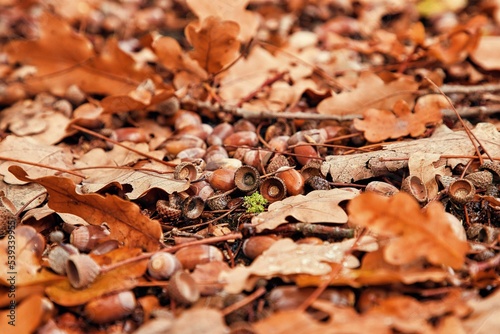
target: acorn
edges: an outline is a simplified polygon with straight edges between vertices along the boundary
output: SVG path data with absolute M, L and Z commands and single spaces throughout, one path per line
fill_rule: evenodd
M 480 171 L 468 174 L 465 178 L 466 179 L 472 182 L 475 187 L 481 189 L 486 189 L 493 181 L 493 175 L 490 171 L 486 170 L 481 170 L 483 171 Z
M 89 255 L 83 254 L 75 254 L 69 256 L 66 263 L 66 271 L 69 281 L 73 288 L 78 289 L 84 288 L 91 284 L 95 280 L 98 275 L 100 271 L 100 267 Z
M 466 179 L 458 179 L 449 186 L 448 190 L 448 194 L 450 198 L 454 203 L 459 204 L 465 204 L 473 199 L 475 195 L 476 191 L 474 186 L 472 182 Z
M 137 305 L 136 299 L 133 293 L 129 291 L 124 291 L 119 293 L 99 298 L 92 300 L 85 305 L 84 310 L 85 317 L 92 322 L 98 324 L 102 324 L 115 321 L 123 318 L 132 314 Z
M 297 162 L 303 166 L 313 160 L 317 160 L 318 158 L 318 154 L 313 146 L 309 144 L 305 143 L 299 143 L 298 145 L 293 148 Z
M 183 201 L 182 208 L 182 214 L 185 218 L 190 219 L 196 219 L 200 217 L 204 210 L 205 202 L 201 197 L 197 196 L 190 196 L 192 197 L 188 197 Z
M 147 270 L 149 275 L 155 279 L 159 280 L 163 280 L 167 279 L 173 275 L 177 271 L 182 269 L 182 265 L 176 257 L 175 255 L 165 252 L 160 252 L 152 255 L 148 262 Z
M 192 270 L 199 264 L 202 264 L 215 261 L 222 261 L 224 257 L 221 251 L 217 247 L 210 245 L 195 245 L 182 248 L 175 253 L 175 255 L 185 269 Z
M 100 243 L 106 241 L 110 239 L 110 231 L 108 227 L 104 224 L 100 225 L 90 225 L 78 226 L 71 232 L 70 237 L 70 243 L 75 246 L 79 250 L 85 252 L 90 251 Z
M 206 174 L 209 183 L 215 190 L 219 190 L 224 192 L 235 188 L 235 170 L 226 168 L 224 169 L 218 169 L 212 172 L 213 173 Z
M 149 135 L 145 129 L 140 128 L 128 127 L 123 128 L 115 129 L 112 133 L 110 138 L 115 140 L 119 142 L 127 141 L 137 143 L 147 143 L 150 139 Z
M 176 112 L 172 119 L 174 123 L 174 127 L 176 131 L 178 131 L 188 126 L 194 126 L 192 125 L 202 124 L 201 118 L 199 114 L 192 111 L 185 110 L 181 110 L 177 112 Z
M 276 155 L 272 157 L 266 167 L 266 172 L 270 174 L 275 172 L 282 167 L 290 167 L 290 164 L 288 160 L 284 155 L 280 154 L 276 154 Z
M 204 159 L 207 165 L 207 168 L 209 168 L 211 164 L 214 164 L 220 160 L 228 158 L 228 154 L 226 150 L 222 146 L 218 145 L 212 145 L 207 148 L 206 153 L 204 157 Z
M 111 239 L 113 240 L 108 240 L 103 242 L 99 244 L 94 248 L 92 250 L 89 254 L 100 255 L 105 254 L 110 252 L 120 247 L 120 242 L 117 240 Z
M 191 193 L 202 198 L 205 202 L 209 197 L 213 196 L 215 191 L 210 184 L 206 181 L 200 181 L 191 184 L 189 190 L 190 195 Z
M 168 291 L 170 298 L 181 304 L 190 305 L 196 302 L 200 297 L 200 293 L 196 283 L 189 273 L 182 271 L 176 271 L 169 281 Z
M 259 190 L 262 196 L 270 203 L 274 202 L 279 201 L 286 197 L 287 191 L 284 181 L 277 177 L 272 177 L 267 178 L 261 182 Z
M 212 128 L 207 124 L 191 124 L 185 126 L 181 129 L 175 132 L 175 135 L 191 135 L 199 138 L 205 141 L 210 133 L 212 132 Z
M 173 136 L 167 139 L 163 145 L 164 149 L 166 150 L 169 155 L 176 156 L 182 151 L 186 149 L 191 148 L 197 147 L 205 149 L 206 145 L 204 141 L 196 136 L 188 135 L 181 135 L 179 136 Z
M 212 133 L 208 136 L 207 140 L 207 144 L 210 146 L 218 145 L 222 145 L 225 138 L 234 133 L 234 129 L 232 125 L 228 123 L 220 123 L 214 127 Z
M 305 182 L 307 188 L 309 188 L 313 190 L 328 190 L 330 189 L 330 185 L 328 181 L 324 178 L 320 176 L 310 176 Z
M 258 137 L 256 133 L 251 131 L 239 131 L 241 132 L 236 132 L 230 135 L 224 139 L 223 143 L 228 151 L 233 151 L 242 146 L 253 147 L 257 146 L 258 142 Z
M 277 173 L 276 176 L 284 181 L 286 187 L 286 191 L 288 195 L 293 196 L 305 193 L 304 192 L 304 180 L 301 173 L 295 169 L 288 169 L 288 170 Z
M 222 192 L 218 191 L 220 192 L 213 193 L 215 194 L 210 198 L 206 202 L 208 206 L 211 210 L 224 210 L 226 207 L 230 198 L 230 197 Z
M 288 144 L 289 136 L 278 136 L 271 139 L 268 144 L 270 149 L 271 149 L 276 152 L 281 153 L 282 153 L 288 150 Z
M 178 221 L 181 217 L 182 215 L 182 211 L 180 208 L 176 208 L 172 206 L 169 202 L 170 201 L 162 200 L 158 200 L 156 204 L 156 209 L 159 215 L 164 219 L 168 221 L 174 222 Z
M 254 167 L 260 170 L 262 170 L 262 166 L 266 165 L 272 153 L 264 150 L 257 149 L 257 150 L 253 149 L 251 150 L 247 150 L 243 157 L 243 163 L 246 165 Z
M 235 122 L 233 126 L 234 132 L 244 132 L 242 131 L 256 132 L 256 127 L 253 123 L 246 119 L 242 118 Z
M 427 202 L 428 198 L 427 193 L 427 189 L 425 185 L 419 177 L 414 175 L 411 175 L 404 179 L 401 188 L 401 190 L 406 192 L 410 194 L 421 204 Z
M 188 148 L 181 151 L 176 155 L 176 159 L 179 159 L 183 161 L 191 161 L 195 159 L 201 159 L 205 156 L 206 152 L 207 151 L 203 148 L 197 147 L 193 148 Z
M 256 258 L 273 245 L 277 240 L 276 238 L 268 235 L 263 235 L 261 236 L 253 236 L 247 239 L 243 243 L 242 248 L 243 252 L 246 256 L 252 260 Z
M 326 129 L 319 129 L 315 128 L 301 131 L 298 131 L 289 138 L 288 143 L 290 145 L 295 145 L 301 143 L 301 142 L 306 143 L 312 143 L 321 144 L 325 142 L 328 136 Z
M 51 249 L 48 255 L 48 262 L 51 269 L 55 272 L 61 275 L 66 275 L 66 264 L 68 259 L 70 255 L 77 254 L 79 253 L 78 249 L 72 245 L 68 244 L 62 244 L 64 245 L 59 245 Z
M 236 187 L 240 190 L 244 192 L 250 192 L 254 190 L 259 186 L 260 176 L 259 172 L 255 167 L 244 165 L 236 170 L 234 176 L 234 182 Z
M 365 191 L 375 192 L 376 193 L 389 197 L 399 192 L 399 189 L 397 188 L 393 185 L 389 183 L 380 181 L 370 181 L 366 186 Z
M 174 179 L 181 180 L 185 180 L 192 181 L 197 179 L 198 172 L 194 164 L 189 162 L 182 162 L 175 167 L 174 172 Z

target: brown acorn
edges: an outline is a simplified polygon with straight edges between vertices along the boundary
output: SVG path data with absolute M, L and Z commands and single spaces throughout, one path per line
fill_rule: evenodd
M 191 270 L 195 268 L 198 264 L 202 264 L 215 261 L 222 261 L 224 257 L 221 251 L 217 247 L 210 245 L 195 245 L 182 248 L 175 253 L 175 255 L 185 269 Z
M 459 204 L 465 204 L 473 199 L 475 195 L 476 191 L 474 186 L 472 182 L 466 179 L 458 179 L 449 186 L 448 190 L 448 194 L 450 198 L 454 203 Z
M 175 167 L 174 174 L 174 179 L 181 180 L 185 180 L 192 181 L 197 179 L 198 172 L 194 164 L 189 162 L 182 162 Z
M 84 288 L 91 284 L 95 279 L 98 275 L 100 271 L 100 267 L 89 255 L 83 254 L 75 254 L 69 256 L 67 260 L 66 267 L 66 272 L 70 283 L 75 289 L 79 289 Z
M 244 146 L 253 147 L 257 146 L 258 142 L 258 137 L 256 133 L 251 131 L 239 131 L 241 132 L 236 132 L 232 134 L 225 138 L 223 143 L 228 151 L 233 151 L 240 147 Z
M 191 161 L 197 159 L 201 159 L 205 156 L 206 152 L 207 151 L 203 148 L 197 147 L 193 148 L 188 148 L 181 151 L 176 155 L 176 159 L 178 159 L 182 161 Z
M 173 275 L 177 271 L 182 269 L 182 265 L 176 257 L 175 255 L 165 252 L 160 252 L 152 255 L 148 262 L 148 274 L 155 279 L 159 280 L 163 280 L 167 279 Z
M 218 169 L 212 172 L 213 173 L 206 174 L 209 183 L 215 190 L 219 190 L 224 192 L 235 188 L 235 182 L 234 178 L 235 174 L 235 170 L 226 168 L 224 169 Z
M 267 235 L 263 235 L 261 236 L 253 236 L 245 240 L 242 246 L 243 253 L 250 259 L 255 259 L 276 242 L 277 240 L 275 237 Z
M 232 125 L 228 123 L 220 123 L 214 127 L 212 133 L 208 136 L 207 140 L 207 144 L 211 146 L 217 145 L 221 145 L 223 144 L 223 140 L 233 133 L 234 133 L 234 129 Z
M 70 237 L 70 243 L 75 246 L 79 250 L 85 252 L 92 250 L 95 247 L 102 242 L 109 240 L 110 236 L 110 231 L 108 227 L 104 224 L 102 225 L 88 225 L 80 226 L 76 228 L 71 232 Z
M 201 118 L 199 114 L 192 111 L 183 110 L 179 110 L 181 111 L 176 112 L 172 119 L 174 123 L 174 127 L 176 131 L 180 130 L 188 126 L 192 126 L 198 124 L 202 124 Z
M 369 191 L 377 193 L 389 197 L 399 192 L 399 189 L 398 189 L 393 185 L 386 182 L 378 181 L 370 181 L 366 186 L 365 191 Z
M 87 303 L 84 308 L 84 313 L 87 319 L 96 324 L 101 324 L 115 321 L 123 318 L 131 314 L 137 306 L 136 299 L 133 293 L 129 291 L 124 291 L 119 293 L 95 299 Z
M 422 181 L 418 176 L 412 175 L 414 176 L 409 176 L 403 180 L 402 187 L 401 185 L 401 190 L 406 192 L 410 194 L 420 203 L 424 203 L 428 201 L 427 189 L 425 185 Z
M 188 135 L 181 135 L 179 136 L 173 136 L 167 139 L 163 145 L 168 154 L 172 156 L 176 156 L 182 151 L 189 148 L 198 147 L 205 149 L 206 145 L 204 141 L 196 136 Z
M 271 139 L 268 144 L 270 149 L 271 149 L 276 152 L 281 153 L 282 153 L 288 150 L 288 144 L 289 136 L 278 136 Z
M 240 190 L 244 192 L 250 192 L 256 189 L 259 185 L 260 175 L 257 169 L 251 166 L 245 165 L 236 170 L 234 176 L 234 182 L 236 187 Z
M 196 182 L 191 184 L 189 189 L 189 193 L 199 197 L 206 201 L 209 197 L 213 196 L 215 191 L 214 190 L 210 184 L 206 181 L 201 180 L 203 181 Z
M 120 128 L 113 131 L 111 138 L 119 142 L 127 141 L 137 143 L 144 143 L 149 142 L 150 138 L 146 130 L 140 128 L 128 127 Z
M 313 160 L 317 160 L 318 156 L 318 154 L 313 146 L 306 143 L 299 143 L 299 145 L 294 147 L 293 151 L 296 155 L 295 158 L 299 164 L 303 166 Z
M 200 217 L 204 210 L 205 202 L 201 197 L 197 196 L 190 196 L 192 197 L 188 197 L 183 201 L 182 208 L 182 214 L 185 218 L 190 219 L 195 219 Z
M 272 177 L 267 178 L 261 182 L 259 190 L 262 196 L 270 203 L 275 202 L 281 200 L 286 197 L 287 191 L 284 181 L 277 177 Z
M 288 160 L 284 155 L 280 154 L 276 154 L 276 155 L 272 157 L 266 167 L 266 172 L 270 174 L 274 173 L 282 167 L 290 167 L 290 164 Z
M 177 271 L 169 280 L 168 290 L 170 298 L 181 304 L 190 305 L 196 302 L 200 297 L 200 293 L 196 283 L 189 273 L 182 271 Z
M 288 170 L 277 173 L 276 176 L 283 180 L 285 184 L 287 194 L 291 196 L 299 195 L 304 193 L 304 180 L 301 173 L 295 169 L 288 169 Z

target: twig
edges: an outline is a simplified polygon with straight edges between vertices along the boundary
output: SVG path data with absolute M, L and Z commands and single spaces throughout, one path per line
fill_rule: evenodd
M 283 71 L 270 78 L 265 81 L 256 89 L 246 96 L 242 98 L 238 104 L 238 107 L 241 107 L 242 104 L 251 100 L 260 92 L 266 87 L 270 86 L 276 82 L 282 79 L 289 72 L 287 71 Z
M 222 315 L 226 316 L 227 315 L 250 303 L 261 296 L 267 291 L 264 287 L 260 287 L 255 291 L 254 292 L 243 299 L 225 308 L 221 311 Z
M 2 156 L 0 156 L 0 160 L 15 162 L 38 167 L 54 170 L 58 171 L 62 173 L 65 173 L 73 175 L 84 178 L 88 177 L 80 173 L 65 169 L 47 165 L 37 163 L 24 160 L 16 159 L 8 157 Z

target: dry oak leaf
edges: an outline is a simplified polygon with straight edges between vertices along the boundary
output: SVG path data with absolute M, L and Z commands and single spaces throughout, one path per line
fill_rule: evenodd
M 45 238 L 32 227 L 21 225 L 16 228 L 0 241 L 0 270 L 3 274 L 0 277 L 0 284 L 6 286 L 13 284 L 20 286 L 44 283 L 60 280 L 62 277 L 54 274 L 46 270 L 41 270 L 41 260 L 42 254 L 45 249 Z M 14 276 L 14 280 L 9 280 Z
M 424 183 L 428 198 L 433 199 L 438 193 L 438 185 L 436 179 L 436 175 L 442 175 L 451 176 L 451 169 L 447 168 L 445 159 L 441 159 L 439 154 L 426 153 L 422 152 L 417 152 L 409 156 L 408 164 L 409 174 L 411 176 L 417 176 Z
M 230 331 L 225 322 L 224 317 L 221 311 L 213 308 L 199 307 L 195 307 L 184 311 L 174 321 L 173 325 L 167 332 L 171 334 L 197 334 L 201 333 L 208 334 L 220 334 L 229 333 Z
M 393 111 L 376 109 L 368 109 L 363 112 L 363 120 L 358 119 L 354 119 L 354 126 L 358 131 L 363 131 L 366 139 L 371 142 L 379 142 L 390 138 L 395 139 L 409 135 L 413 137 L 417 137 L 425 133 L 427 125 L 439 124 L 442 120 L 441 108 L 444 108 L 447 104 L 446 98 L 440 95 L 428 95 L 419 99 L 416 103 L 413 114 L 407 103 L 402 100 L 397 101 L 393 107 Z
M 98 275 L 94 282 L 85 289 L 77 289 L 73 288 L 67 279 L 48 286 L 45 291 L 48 297 L 57 304 L 65 306 L 74 306 L 81 305 L 93 299 L 103 295 L 132 289 L 138 285 L 140 277 L 144 275 L 147 269 L 147 259 L 119 266 L 115 269 L 109 271 Z M 122 247 L 106 254 L 98 256 L 92 255 L 93 259 L 102 267 L 123 261 L 141 255 L 141 250 L 137 248 Z
M 76 85 L 85 92 L 111 95 L 120 94 L 125 94 L 136 87 L 138 83 L 150 78 L 159 83 L 161 79 L 152 69 L 145 67 L 138 67 L 134 59 L 119 48 L 117 39 L 111 38 L 107 40 L 100 54 L 96 54 L 90 41 L 84 36 L 73 31 L 68 22 L 45 12 L 41 15 L 39 23 L 39 39 L 29 41 L 12 41 L 5 46 L 5 51 L 8 55 L 11 62 L 15 62 L 36 67 L 36 75 L 24 79 L 25 87 L 29 92 L 34 93 L 49 91 L 55 95 L 62 96 L 71 85 Z
M 382 109 L 391 109 L 397 100 L 405 100 L 410 106 L 413 105 L 413 95 L 416 91 L 419 85 L 414 80 L 408 77 L 402 76 L 386 83 L 382 78 L 370 72 L 363 72 L 359 78 L 357 86 L 351 91 L 334 95 L 321 101 L 317 108 L 319 114 L 323 114 L 344 116 L 349 115 L 360 115 L 365 110 L 369 108 Z
M 69 169 L 73 168 L 73 156 L 69 150 L 52 145 L 44 144 L 38 142 L 34 139 L 29 137 L 19 137 L 12 135 L 8 135 L 4 140 L 0 142 L 0 156 L 6 158 L 17 159 L 43 165 L 65 169 Z M 3 181 L 10 184 L 23 184 L 27 183 L 15 178 L 8 170 L 11 165 L 16 164 L 21 165 L 34 177 L 53 175 L 60 172 L 55 170 L 31 165 L 25 165 L 8 161 L 4 161 L 0 165 L 0 174 L 5 176 Z M 78 182 L 82 179 L 80 178 L 71 176 Z
M 229 271 L 222 272 L 219 277 L 219 280 L 227 283 L 224 288 L 227 293 L 240 293 L 243 289 L 250 290 L 254 287 L 257 278 L 261 277 L 268 278 L 279 276 L 285 279 L 291 275 L 307 274 L 312 275 L 323 275 L 328 274 L 331 270 L 329 263 L 342 263 L 344 267 L 351 268 L 359 266 L 359 260 L 355 257 L 351 255 L 345 255 L 347 251 L 353 248 L 364 251 L 375 251 L 378 247 L 375 241 L 372 237 L 366 236 L 359 239 L 348 239 L 341 242 L 331 243 L 325 243 L 317 245 L 307 244 L 297 244 L 291 239 L 286 238 L 276 241 L 273 245 L 254 260 L 250 266 L 246 267 L 236 267 Z
M 482 68 L 488 71 L 496 70 L 500 70 L 500 59 L 496 56 L 497 52 L 500 48 L 500 36 L 482 36 L 476 49 L 472 52 L 471 57 L 474 62 Z
M 203 20 L 201 23 L 195 22 L 190 23 L 185 29 L 185 34 L 188 41 L 194 48 L 190 53 L 191 58 L 195 59 L 204 70 L 211 74 L 216 73 L 236 59 L 239 55 L 240 42 L 237 39 L 239 31 L 239 25 L 233 21 L 223 21 L 216 17 L 210 16 Z
M 38 293 L 30 296 L 22 301 L 20 304 L 16 303 L 15 312 L 10 318 L 10 309 L 0 312 L 0 333 L 27 334 L 36 333 L 40 325 L 43 324 L 44 319 L 47 315 L 47 304 L 44 302 L 42 294 Z
M 347 215 L 343 209 L 339 206 L 340 202 L 354 198 L 359 194 L 359 190 L 352 188 L 341 188 L 343 189 L 320 190 L 311 191 L 306 195 L 302 195 L 290 196 L 281 201 L 275 202 L 268 206 L 268 210 L 252 218 L 252 224 L 254 224 L 257 232 L 261 232 L 266 229 L 273 229 L 280 225 L 288 222 L 287 217 L 293 217 L 301 222 L 308 223 L 335 223 L 342 224 L 347 222 Z
M 367 192 L 360 195 L 349 202 L 347 208 L 349 215 L 349 221 L 353 224 L 368 228 L 380 236 L 385 236 L 390 238 L 384 252 L 385 259 L 388 263 L 397 265 L 410 264 L 423 258 L 427 259 L 431 264 L 449 266 L 455 269 L 461 268 L 464 263 L 466 254 L 469 248 L 467 242 L 459 240 L 449 223 L 442 204 L 438 202 L 432 202 L 423 211 L 412 196 L 406 193 L 400 192 L 389 198 L 372 192 Z
M 462 321 L 467 333 L 483 334 L 496 333 L 500 327 L 500 290 L 497 289 L 494 293 L 483 299 L 477 299 L 469 301 L 469 305 L 473 310 L 469 317 Z
M 210 16 L 215 16 L 220 18 L 223 20 L 231 20 L 237 22 L 240 27 L 238 39 L 243 43 L 248 41 L 256 34 L 259 23 L 259 18 L 257 14 L 251 11 L 245 9 L 250 1 L 248 0 L 233 0 L 229 1 L 225 0 L 214 0 L 210 1 L 202 0 L 187 0 L 186 2 L 190 9 L 193 11 L 201 22 Z
M 162 230 L 158 221 L 153 220 L 142 214 L 139 207 L 134 203 L 124 200 L 117 196 L 113 195 L 108 195 L 104 196 L 97 194 L 78 194 L 75 190 L 75 184 L 68 178 L 51 176 L 38 178 L 32 178 L 28 177 L 26 172 L 20 166 L 12 166 L 8 169 L 18 178 L 26 182 L 35 182 L 45 187 L 49 195 L 48 207 L 58 212 L 74 214 L 82 218 L 92 225 L 100 225 L 105 221 L 110 228 L 110 237 L 129 247 L 141 247 L 149 251 L 157 250 L 160 245 L 160 240 L 162 236 Z

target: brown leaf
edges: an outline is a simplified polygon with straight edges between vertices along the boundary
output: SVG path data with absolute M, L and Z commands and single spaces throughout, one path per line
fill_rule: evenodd
M 258 15 L 252 11 L 246 10 L 249 0 L 233 0 L 229 2 L 224 0 L 204 1 L 206 0 L 187 0 L 186 2 L 189 7 L 196 15 L 200 21 L 204 21 L 208 16 L 215 16 L 220 18 L 223 20 L 229 20 L 237 22 L 240 27 L 239 38 L 241 42 L 247 42 L 254 36 L 257 30 L 259 23 Z
M 467 242 L 459 240 L 451 228 L 442 205 L 438 202 L 432 202 L 423 211 L 411 195 L 401 192 L 389 198 L 372 192 L 366 192 L 351 200 L 348 205 L 349 218 L 352 223 L 370 229 L 381 236 L 391 237 L 385 250 L 385 258 L 387 262 L 396 265 L 409 264 L 423 258 L 436 265 L 444 265 L 459 269 L 464 263 L 466 254 L 469 248 Z
M 173 327 L 167 332 L 173 334 L 196 334 L 203 333 L 212 334 L 229 333 L 229 328 L 225 325 L 224 317 L 220 310 L 209 308 L 192 308 L 181 313 L 181 314 L 174 322 Z M 192 320 L 196 319 L 196 321 Z
M 106 114 L 107 113 L 114 114 L 128 112 L 134 110 L 142 110 L 166 100 L 173 96 L 173 90 L 169 89 L 161 89 L 153 92 L 145 90 L 141 85 L 135 89 L 131 91 L 126 95 L 117 95 L 109 96 L 103 99 L 100 104 Z
M 150 219 L 141 213 L 140 209 L 136 204 L 122 199 L 117 196 L 113 195 L 102 196 L 97 194 L 88 194 L 82 195 L 75 192 L 75 184 L 68 178 L 50 176 L 39 178 L 30 178 L 24 170 L 17 166 L 11 166 L 10 171 L 18 178 L 27 182 L 35 182 L 45 187 L 49 194 L 49 207 L 55 211 L 74 214 L 83 218 L 90 224 L 95 225 L 101 225 L 104 221 L 110 226 L 110 237 L 121 242 L 126 246 L 133 247 L 142 247 L 147 250 L 154 250 L 158 249 L 160 245 L 159 241 L 162 236 L 162 232 L 161 227 L 158 221 Z
M 341 93 L 325 99 L 318 105 L 317 109 L 320 114 L 324 114 L 344 116 L 353 114 L 356 115 L 362 114 L 364 110 L 369 108 L 384 109 L 388 110 L 393 107 L 395 102 L 402 99 L 410 105 L 413 103 L 413 93 L 418 89 L 418 84 L 412 79 L 402 76 L 394 80 L 387 83 L 378 76 L 370 72 L 363 72 L 360 77 L 356 88 L 349 92 Z
M 44 305 L 42 294 L 33 294 L 14 307 L 15 313 L 11 319 L 10 309 L 0 312 L 0 329 L 2 333 L 28 334 L 35 333 L 37 329 L 42 323 L 44 317 L 47 316 L 47 305 Z M 29 321 L 23 320 L 21 319 L 29 319 Z
M 500 69 L 500 59 L 496 55 L 496 51 L 500 49 L 500 36 L 482 36 L 476 49 L 472 52 L 471 57 L 473 61 L 487 71 L 498 70 Z
M 132 289 L 137 286 L 139 277 L 143 276 L 147 269 L 147 265 L 148 259 L 121 266 L 108 272 L 98 275 L 96 279 L 91 285 L 84 289 L 77 289 L 73 288 L 67 279 L 47 287 L 46 293 L 49 298 L 58 304 L 65 306 L 72 306 L 81 305 L 93 299 L 101 296 L 105 294 Z M 140 255 L 141 253 L 140 249 L 133 249 L 126 247 L 122 247 L 111 252 L 100 256 L 93 256 L 96 262 L 102 266 L 119 262 Z
M 337 223 L 342 224 L 347 222 L 347 216 L 345 212 L 339 205 L 340 202 L 351 199 L 358 195 L 359 191 L 353 188 L 342 188 L 344 189 L 321 190 L 312 191 L 305 195 L 290 196 L 281 201 L 275 202 L 269 205 L 267 212 L 261 213 L 252 219 L 252 221 L 258 233 L 266 229 L 273 229 L 280 225 L 288 222 L 287 217 L 293 217 L 301 222 L 308 223 Z
M 119 48 L 117 39 L 108 39 L 100 54 L 96 55 L 91 43 L 87 38 L 74 32 L 68 22 L 45 12 L 40 16 L 40 39 L 29 41 L 12 41 L 6 45 L 5 50 L 12 62 L 17 62 L 27 65 L 35 66 L 37 71 L 35 76 L 25 78 L 26 87 L 33 93 L 44 91 L 49 91 L 56 95 L 63 95 L 69 86 L 76 85 L 85 92 L 114 95 L 115 94 L 124 94 L 133 89 L 139 83 L 150 77 L 157 82 L 162 82 L 152 71 L 146 68 L 138 68 L 134 60 Z
M 216 17 L 210 16 L 201 22 L 201 26 L 197 23 L 191 22 L 185 29 L 185 34 L 187 39 L 194 49 L 189 55 L 197 61 L 203 69 L 212 74 L 217 72 L 233 61 L 238 57 L 240 44 L 237 39 L 239 31 L 239 25 L 233 21 L 223 21 Z
M 465 328 L 467 333 L 484 334 L 495 333 L 500 327 L 500 290 L 497 289 L 493 294 L 484 299 L 472 300 L 469 303 L 473 310 L 472 314 L 466 319 L 463 322 Z

